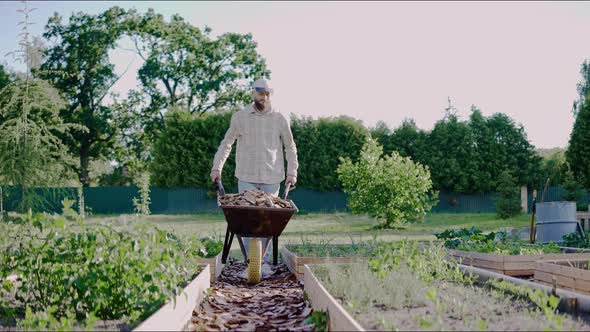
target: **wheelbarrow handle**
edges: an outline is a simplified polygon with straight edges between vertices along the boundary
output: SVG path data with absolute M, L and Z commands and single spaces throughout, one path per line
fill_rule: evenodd
M 215 183 L 216 187 L 218 191 L 221 196 L 225 195 L 225 191 L 223 186 L 221 182 L 221 180 L 216 180 Z M 284 199 L 286 200 L 290 191 L 296 188 L 294 187 L 296 186 L 292 186 L 290 182 L 288 183 L 287 183 L 284 194 Z
M 223 186 L 221 182 L 221 180 L 217 179 L 216 178 L 215 183 L 216 187 L 218 191 L 221 196 L 225 195 L 225 191 Z
M 284 192 L 284 200 L 287 200 L 288 195 L 290 191 L 295 189 L 296 187 L 291 185 L 291 182 L 288 182 L 286 185 Z

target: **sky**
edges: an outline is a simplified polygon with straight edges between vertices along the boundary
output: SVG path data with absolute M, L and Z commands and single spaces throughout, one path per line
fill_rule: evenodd
M 168 19 L 176 12 L 197 27 L 211 26 L 213 36 L 228 32 L 251 33 L 258 44 L 258 50 L 272 72 L 271 81 L 274 88 L 273 105 L 286 114 L 317 117 L 345 115 L 360 119 L 368 128 L 383 120 L 391 129 L 399 126 L 405 118 L 413 118 L 420 129 L 429 130 L 443 117 L 449 98 L 463 121 L 469 117 L 471 105 L 475 105 L 487 116 L 500 112 L 505 113 L 524 127 L 530 142 L 537 148 L 566 147 L 574 121 L 571 110 L 573 101 L 577 99 L 576 85 L 581 79 L 580 66 L 590 55 L 590 45 L 587 41 L 590 30 L 590 2 L 504 2 L 442 2 L 327 1 L 323 2 L 300 1 L 174 2 L 158 1 L 31 1 L 28 6 L 36 8 L 31 18 L 37 24 L 32 27 L 32 34 L 41 35 L 48 18 L 56 11 L 66 19 L 74 12 L 82 11 L 93 15 L 115 5 L 144 12 L 150 7 Z M 1 1 L 0 9 L 0 63 L 18 67 L 5 53 L 18 48 L 19 14 L 15 11 L 23 6 L 17 1 Z M 142 60 L 124 48 L 128 47 L 123 40 L 118 48 L 109 54 L 119 74 L 130 68 L 112 89 L 123 96 L 137 85 L 136 74 Z

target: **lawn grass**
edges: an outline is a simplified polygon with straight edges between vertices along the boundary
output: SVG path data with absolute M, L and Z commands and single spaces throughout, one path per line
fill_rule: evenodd
M 530 221 L 530 215 L 523 214 L 513 218 L 503 220 L 497 219 L 494 213 L 436 213 L 428 214 L 422 223 L 409 224 L 395 229 L 374 229 L 375 221 L 364 215 L 354 215 L 347 213 L 309 213 L 309 214 L 295 214 L 279 238 L 282 243 L 301 243 L 302 239 L 312 242 L 348 243 L 375 238 L 387 241 L 394 241 L 403 239 L 424 240 L 435 239 L 433 234 L 449 228 L 459 228 L 475 226 L 485 231 L 494 231 L 504 227 L 520 227 L 528 225 Z M 195 234 L 199 236 L 211 236 L 223 239 L 226 229 L 226 222 L 222 213 L 201 213 L 197 214 L 161 215 L 151 215 L 144 218 L 162 228 L 185 234 Z M 96 220 L 111 220 L 114 224 L 126 219 L 132 219 L 128 214 L 119 216 L 94 216 L 90 218 L 89 222 Z M 237 249 L 237 241 L 233 242 Z

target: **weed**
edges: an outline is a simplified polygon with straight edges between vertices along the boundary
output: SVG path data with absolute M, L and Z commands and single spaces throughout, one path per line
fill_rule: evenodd
M 316 311 L 314 310 L 310 316 L 305 321 L 305 323 L 314 325 L 314 331 L 326 331 L 328 330 L 329 322 L 329 313 L 326 311 Z

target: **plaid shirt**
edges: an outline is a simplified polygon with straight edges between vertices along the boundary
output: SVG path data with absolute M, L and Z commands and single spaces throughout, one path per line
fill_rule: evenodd
M 253 183 L 276 184 L 282 182 L 285 178 L 284 161 L 282 147 L 284 147 L 287 163 L 287 175 L 297 176 L 298 163 L 296 146 L 293 138 L 288 119 L 282 114 L 273 109 L 263 112 L 257 112 L 252 104 L 233 114 L 230 126 L 215 155 L 213 164 L 212 171 L 221 171 L 225 162 L 231 151 L 233 144 L 237 139 L 235 176 L 240 180 Z

